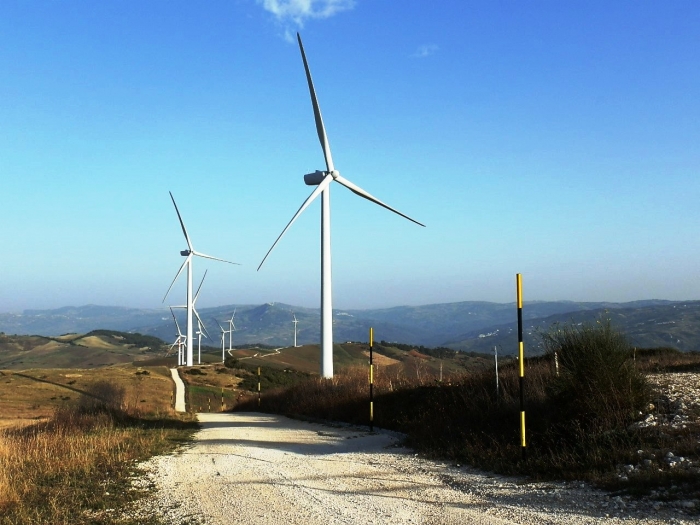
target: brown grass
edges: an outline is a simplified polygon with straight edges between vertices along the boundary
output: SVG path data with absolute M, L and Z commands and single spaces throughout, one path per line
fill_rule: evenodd
M 172 382 L 167 369 L 152 369 L 120 368 L 96 370 L 33 370 L 26 373 L 2 372 L 0 379 L 0 394 L 7 403 L 10 418 L 4 421 L 17 422 L 39 417 L 45 419 L 27 426 L 15 425 L 0 431 L 0 525 L 49 524 L 64 524 L 131 523 L 119 517 L 119 509 L 141 495 L 128 485 L 137 461 L 176 447 L 196 425 L 175 415 L 171 407 Z M 101 403 L 99 396 L 109 397 Z
M 0 414 L 0 428 L 9 427 L 48 419 L 56 410 L 71 406 L 88 387 L 98 381 L 103 380 L 123 385 L 126 389 L 125 407 L 132 412 L 137 411 L 156 414 L 160 412 L 166 414 L 171 403 L 172 381 L 167 367 L 151 367 L 137 368 L 129 366 L 98 369 L 35 369 L 23 371 L 0 371 L 0 403 L 2 407 Z

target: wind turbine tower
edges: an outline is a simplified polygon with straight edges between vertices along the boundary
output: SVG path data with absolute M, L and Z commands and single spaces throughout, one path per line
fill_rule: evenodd
M 164 297 L 163 302 L 165 301 L 173 285 L 183 270 L 187 265 L 187 293 L 186 298 L 187 320 L 186 343 L 186 366 L 193 366 L 193 350 L 192 346 L 193 332 L 193 305 L 192 282 L 192 264 L 193 256 L 214 260 L 231 264 L 239 264 L 217 258 L 195 251 L 171 191 L 170 196 L 174 206 L 184 235 L 187 243 L 187 249 L 179 253 L 186 258 L 177 273 Z
M 257 270 L 259 270 L 272 250 L 286 232 L 304 210 L 321 194 L 321 200 L 321 375 L 325 378 L 333 378 L 332 290 L 331 267 L 330 204 L 330 183 L 336 182 L 358 195 L 403 217 L 421 226 L 424 225 L 385 204 L 358 186 L 341 176 L 334 166 L 329 143 L 300 35 L 297 33 L 298 42 L 304 66 L 313 109 L 318 137 L 323 151 L 326 165 L 326 170 L 303 175 L 306 185 L 317 186 L 304 202 L 269 250 Z

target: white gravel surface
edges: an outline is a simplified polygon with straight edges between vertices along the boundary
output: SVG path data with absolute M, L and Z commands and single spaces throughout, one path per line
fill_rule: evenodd
M 651 503 L 638 502 L 592 489 L 580 483 L 527 483 L 523 480 L 491 475 L 464 467 L 424 459 L 397 445 L 397 436 L 382 432 L 370 434 L 366 429 L 328 426 L 292 420 L 281 416 L 253 413 L 220 413 L 198 415 L 202 426 L 193 443 L 174 455 L 156 457 L 143 464 L 146 474 L 134 481 L 135 486 L 152 487 L 152 497 L 132 512 L 143 515 L 159 514 L 167 524 L 257 524 L 261 525 L 394 524 L 591 524 L 600 522 L 654 524 L 698 523 L 697 519 L 686 515 L 680 509 L 654 508 Z

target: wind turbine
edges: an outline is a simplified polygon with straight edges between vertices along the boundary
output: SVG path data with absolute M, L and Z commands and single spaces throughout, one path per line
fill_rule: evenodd
M 293 314 L 294 334 L 294 346 L 296 349 L 297 345 L 297 324 L 298 322 L 295 316 L 295 314 Z
M 318 196 L 322 194 L 321 209 L 321 373 L 323 377 L 328 378 L 333 377 L 333 371 L 332 350 L 333 346 L 332 325 L 332 292 L 331 269 L 330 214 L 330 183 L 336 182 L 347 188 L 354 193 L 407 219 L 423 227 L 423 224 L 392 208 L 367 192 L 341 176 L 334 166 L 329 143 L 326 133 L 306 57 L 300 35 L 297 33 L 298 42 L 304 66 L 315 118 L 317 132 L 324 155 L 326 166 L 326 170 L 303 175 L 306 185 L 317 186 L 301 206 L 271 247 L 260 264 L 259 270 L 273 249 L 282 237 L 299 216 Z
M 225 337 L 228 332 L 228 331 L 223 328 L 221 324 L 220 324 L 217 319 L 217 321 L 216 321 L 221 331 L 221 337 L 222 357 L 222 362 L 225 362 Z
M 192 262 L 193 256 L 197 256 L 231 264 L 239 264 L 210 256 L 194 250 L 190 239 L 171 191 L 169 193 L 174 206 L 184 235 L 187 243 L 188 249 L 179 253 L 186 258 L 177 273 L 164 297 L 163 302 L 165 301 L 172 287 L 186 265 L 187 267 L 187 293 L 186 297 L 187 319 L 186 345 L 187 349 L 186 362 L 186 366 L 193 366 L 192 338 L 193 330 L 193 312 L 192 289 Z
M 198 288 L 192 301 L 192 310 L 197 320 L 198 328 L 195 333 L 198 337 L 198 364 L 201 364 L 201 339 L 202 335 L 210 339 L 208 332 L 196 309 L 196 303 L 204 281 L 207 274 L 208 270 L 206 270 Z M 188 307 L 185 305 L 180 305 L 171 307 L 172 312 L 172 308 L 180 308 L 184 309 Z
M 235 326 L 233 321 L 235 317 L 235 315 L 236 309 L 234 309 L 232 316 L 228 322 L 229 324 L 229 331 L 228 329 L 229 337 L 229 353 L 232 349 L 232 334 L 234 330 L 235 332 Z
M 172 307 L 170 307 L 171 314 L 173 317 L 176 327 L 178 336 L 173 344 L 169 347 L 168 354 L 177 344 L 178 348 L 178 366 L 182 365 L 182 358 L 181 358 L 183 342 L 186 339 L 182 333 L 176 318 L 173 311 Z

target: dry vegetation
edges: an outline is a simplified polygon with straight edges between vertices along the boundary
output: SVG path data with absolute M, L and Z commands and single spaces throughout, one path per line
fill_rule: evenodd
M 120 516 L 119 508 L 139 496 L 138 491 L 129 490 L 129 478 L 135 471 L 135 463 L 153 454 L 172 449 L 192 432 L 195 425 L 179 419 L 171 409 L 171 382 L 166 376 L 167 368 L 142 369 L 130 368 L 91 370 L 36 370 L 18 373 L 4 371 L 0 377 L 0 393 L 3 404 L 8 406 L 5 422 L 23 422 L 6 428 L 0 432 L 0 525 L 45 524 L 130 523 Z

